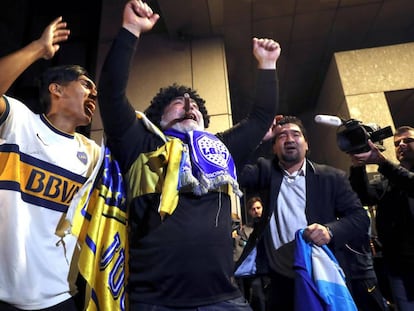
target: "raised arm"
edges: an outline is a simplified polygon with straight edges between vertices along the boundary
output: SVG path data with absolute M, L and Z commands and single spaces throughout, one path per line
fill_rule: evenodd
M 266 38 L 252 38 L 252 53 L 257 61 L 258 71 L 256 77 L 254 101 L 252 108 L 248 115 L 236 125 L 224 132 L 217 134 L 225 143 L 232 155 L 238 169 L 240 170 L 257 147 L 271 126 L 279 106 L 278 83 L 276 69 L 276 64 L 280 56 L 281 50 L 279 43 L 272 39 Z
M 259 39 L 257 38 L 253 38 L 253 53 L 255 57 L 258 62 L 258 69 L 276 69 L 276 63 L 281 53 L 281 49 L 279 43 L 271 39 L 263 38 Z
M 132 0 L 126 4 L 124 9 L 122 26 L 137 37 L 139 37 L 141 33 L 151 30 L 159 18 L 159 15 L 153 12 L 151 8 L 145 3 L 139 0 Z
M 159 18 L 158 14 L 153 13 L 152 9 L 146 3 L 136 0 L 131 0 L 124 5 L 122 27 L 113 41 L 102 68 L 99 84 L 99 102 L 100 112 L 105 132 L 107 136 L 122 136 L 136 119 L 135 110 L 128 102 L 126 91 L 130 73 L 130 66 L 135 54 L 138 39 L 142 33 L 151 30 Z
M 47 26 L 39 39 L 33 41 L 24 47 L 12 53 L 0 58 L 0 95 L 5 94 L 10 87 L 19 76 L 21 74 L 33 63 L 40 59 L 51 59 L 59 49 L 60 47 L 59 43 L 67 40 L 70 32 L 66 27 L 68 25 L 62 19 L 62 17 L 58 17 Z M 5 103 L 4 98 L 0 97 L 0 115 L 5 111 Z

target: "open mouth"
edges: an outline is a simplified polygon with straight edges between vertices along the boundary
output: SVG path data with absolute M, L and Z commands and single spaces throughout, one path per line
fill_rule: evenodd
M 292 144 L 287 145 L 285 146 L 285 150 L 291 151 L 292 150 L 296 150 L 296 146 Z
M 84 106 L 85 107 L 85 111 L 88 116 L 92 117 L 94 113 L 96 106 L 94 102 L 92 101 L 87 101 Z
M 176 121 L 181 122 L 185 120 L 192 120 L 197 122 L 197 119 L 195 115 L 191 113 L 188 113 L 186 114 L 181 118 Z
M 196 121 L 197 121 L 196 116 L 192 114 L 186 114 L 184 117 L 184 119 L 190 119 Z

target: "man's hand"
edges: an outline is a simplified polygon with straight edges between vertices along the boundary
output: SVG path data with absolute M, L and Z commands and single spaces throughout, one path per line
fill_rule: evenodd
M 370 151 L 364 153 L 356 154 L 351 154 L 350 157 L 352 162 L 352 166 L 363 166 L 367 164 L 379 164 L 384 162 L 387 161 L 387 160 L 383 154 L 374 143 L 373 144 L 371 140 L 368 140 L 368 143 L 371 149 Z
M 274 118 L 274 119 L 271 126 L 262 139 L 262 141 L 267 141 L 273 139 L 276 135 L 277 131 L 277 127 L 281 127 L 277 124 L 283 117 L 283 115 L 276 115 Z
M 128 2 L 125 6 L 123 16 L 123 21 L 122 26 L 126 29 L 132 33 L 137 37 L 139 37 L 141 33 L 151 30 L 158 20 L 160 16 L 152 11 L 148 4 L 140 0 L 133 0 Z
M 306 241 L 311 242 L 312 242 L 317 245 L 320 246 L 327 244 L 331 241 L 331 236 L 328 228 L 327 227 L 320 224 L 314 223 L 305 228 L 304 233 L 304 237 Z
M 60 48 L 59 42 L 60 43 L 65 41 L 69 38 L 70 30 L 66 28 L 67 23 L 63 21 L 62 17 L 59 17 L 54 20 L 46 27 L 41 36 L 36 42 L 44 46 L 44 52 L 42 58 L 47 59 L 45 60 L 51 59 Z
M 10 87 L 20 74 L 36 61 L 43 58 L 47 60 L 52 58 L 60 48 L 60 43 L 66 41 L 70 35 L 70 30 L 66 28 L 66 22 L 62 21 L 62 17 L 58 17 L 49 24 L 44 30 L 42 34 L 38 39 L 34 40 L 24 47 L 10 54 L 4 56 L 0 58 L 0 95 L 5 94 Z M 5 111 L 5 104 L 4 99 L 0 99 L 0 115 Z
M 279 43 L 271 39 L 264 38 L 258 39 L 260 38 L 253 38 L 253 53 L 258 62 L 258 68 L 263 69 L 276 69 L 276 62 L 280 56 L 281 50 Z

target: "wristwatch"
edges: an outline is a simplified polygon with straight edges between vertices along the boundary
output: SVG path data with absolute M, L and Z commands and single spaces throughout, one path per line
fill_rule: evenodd
M 333 238 L 333 234 L 330 228 L 331 227 L 326 226 L 325 227 L 327 230 L 331 239 Z

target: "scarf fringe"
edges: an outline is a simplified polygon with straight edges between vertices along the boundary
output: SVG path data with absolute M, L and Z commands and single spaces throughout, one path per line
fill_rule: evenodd
M 179 188 L 180 189 L 183 187 L 189 186 L 192 188 L 196 187 L 200 184 L 198 180 L 192 175 L 191 171 L 184 171 L 180 173 L 180 177 Z
M 205 194 L 210 190 L 216 190 L 220 188 L 221 186 L 226 185 L 231 185 L 233 191 L 238 197 L 242 197 L 243 195 L 242 191 L 240 191 L 239 186 L 236 180 L 234 180 L 231 176 L 227 175 L 223 175 L 217 176 L 214 178 L 210 178 L 204 174 L 200 173 L 198 177 L 199 185 L 195 186 L 194 189 L 194 193 L 197 195 L 201 195 Z

